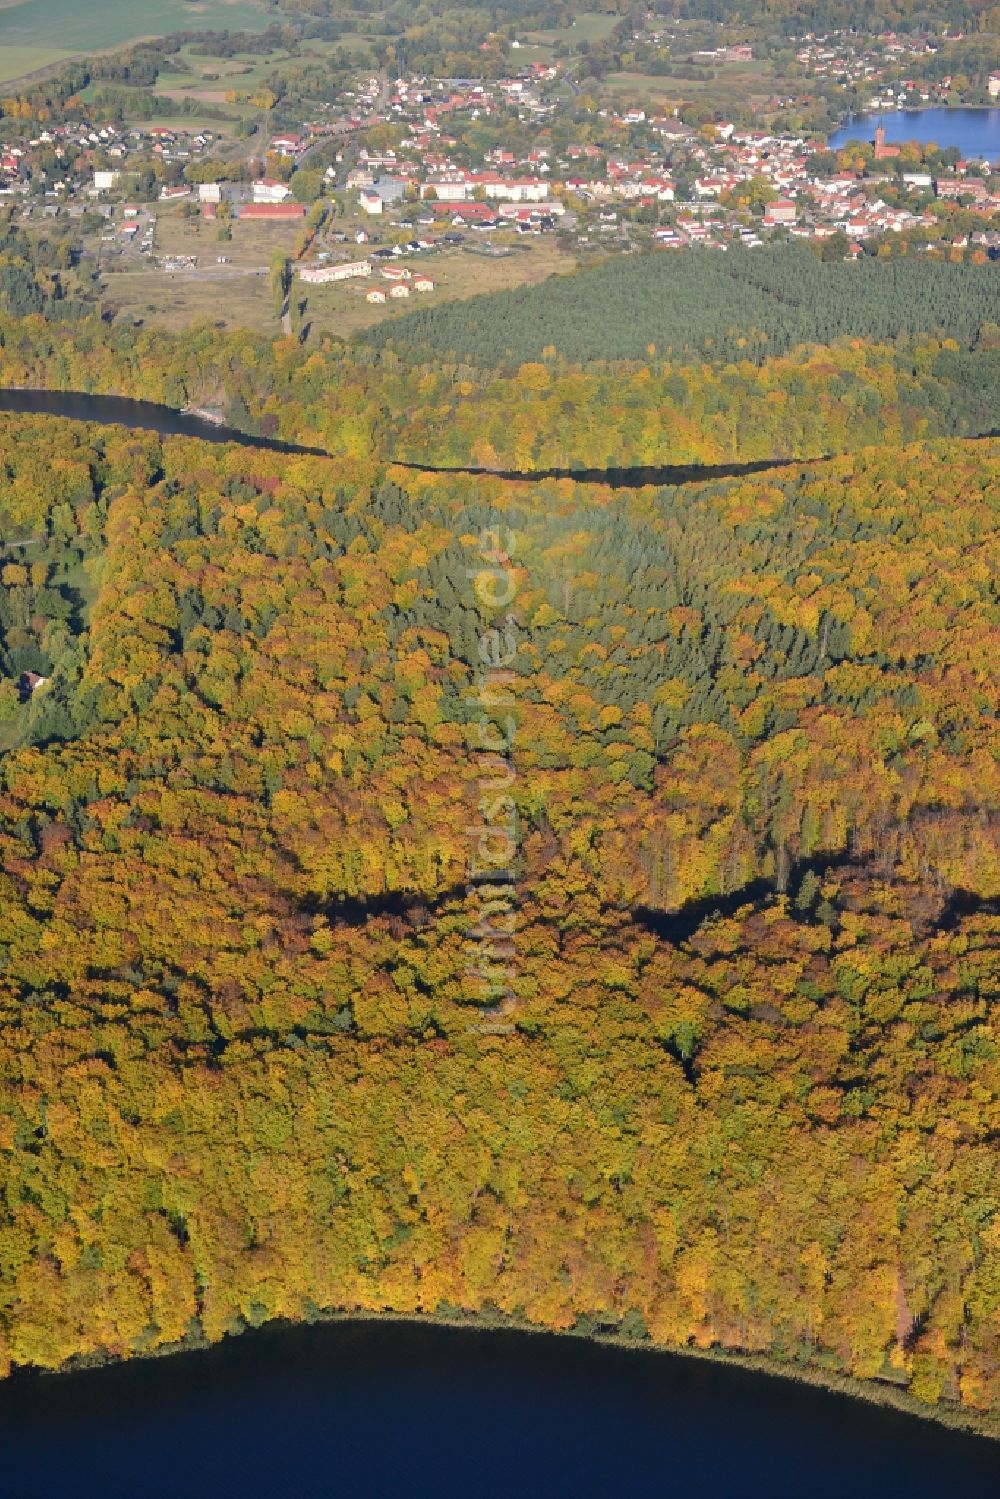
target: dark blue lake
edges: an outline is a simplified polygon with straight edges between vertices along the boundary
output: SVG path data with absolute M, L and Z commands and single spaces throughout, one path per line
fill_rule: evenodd
M 202 1352 L 63 1376 L 21 1376 L 0 1387 L 0 1491 L 6 1499 L 227 1499 L 397 1499 L 727 1499 L 948 1499 L 952 1494 L 991 1495 L 1000 1492 L 1000 1444 L 790 1382 L 682 1357 L 607 1348 L 575 1339 L 371 1322 L 260 1330 Z
M 1000 157 L 1000 109 L 975 108 L 961 109 L 932 108 L 923 110 L 901 110 L 857 116 L 830 136 L 828 144 L 836 149 L 850 140 L 873 140 L 878 123 L 883 124 L 888 143 L 902 143 L 915 140 L 923 144 L 934 143 L 941 147 L 957 146 L 966 158 L 986 159 L 992 162 Z

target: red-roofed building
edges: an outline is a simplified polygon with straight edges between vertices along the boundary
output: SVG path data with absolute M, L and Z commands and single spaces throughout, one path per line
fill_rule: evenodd
M 441 203 L 434 202 L 430 206 L 437 217 L 450 217 L 455 223 L 462 222 L 466 223 L 481 222 L 495 223 L 497 219 L 497 209 L 490 204 L 479 202 L 470 202 L 461 204 Z
M 900 146 L 886 144 L 884 127 L 880 124 L 876 130 L 874 142 L 874 154 L 875 160 L 896 159 L 900 154 Z
M 299 220 L 305 215 L 305 209 L 303 205 L 288 202 L 279 204 L 269 203 L 256 203 L 243 206 L 240 211 L 240 220 L 253 220 L 274 222 Z
M 797 206 L 794 201 L 786 199 L 777 199 L 766 206 L 763 223 L 767 226 L 774 226 L 782 224 L 792 224 L 796 221 L 797 211 Z

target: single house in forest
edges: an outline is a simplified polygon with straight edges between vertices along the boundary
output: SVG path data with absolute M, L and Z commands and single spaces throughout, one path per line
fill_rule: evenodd
M 47 678 L 33 671 L 26 671 L 21 674 L 18 684 L 22 702 L 30 699 L 34 692 L 47 682 Z

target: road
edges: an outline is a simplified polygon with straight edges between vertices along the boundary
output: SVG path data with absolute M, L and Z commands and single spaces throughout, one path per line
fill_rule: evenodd
M 357 155 L 356 133 L 345 122 L 334 126 L 332 133 L 334 139 L 338 136 L 347 143 L 343 155 L 337 186 L 342 187 Z M 371 112 L 362 123 L 362 129 L 384 121 L 392 86 L 388 74 L 383 71 L 377 75 L 379 79 L 379 92 Z M 319 138 L 304 150 L 299 159 L 295 170 L 301 170 L 315 153 L 331 143 L 331 135 Z

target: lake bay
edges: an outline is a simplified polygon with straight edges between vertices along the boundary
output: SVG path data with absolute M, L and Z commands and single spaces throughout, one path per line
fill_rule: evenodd
M 869 141 L 873 139 L 878 125 L 883 124 L 887 143 L 900 144 L 914 140 L 924 145 L 934 143 L 943 149 L 952 146 L 958 147 L 965 158 L 985 159 L 992 162 L 1000 157 L 1000 109 L 976 108 L 955 109 L 931 108 L 922 110 L 900 110 L 856 116 L 829 137 L 828 145 L 836 150 L 851 140 Z

